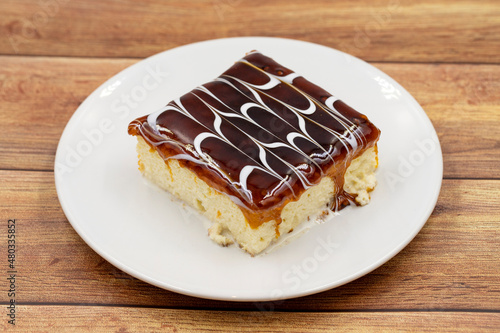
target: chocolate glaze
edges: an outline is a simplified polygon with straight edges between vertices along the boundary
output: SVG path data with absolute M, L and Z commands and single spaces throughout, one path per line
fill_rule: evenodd
M 325 175 L 331 177 L 336 185 L 336 196 L 332 203 L 331 209 L 339 209 L 353 201 L 353 196 L 343 191 L 344 174 L 351 161 L 377 142 L 380 132 L 367 118 L 321 88 L 258 52 L 252 51 L 217 78 L 172 101 L 159 111 L 132 121 L 128 129 L 129 134 L 140 136 L 166 160 L 176 159 L 215 189 L 230 196 L 233 201 L 241 207 L 250 225 L 254 228 L 270 220 L 280 221 L 281 210 L 290 201 L 297 200 L 304 191 L 320 182 Z

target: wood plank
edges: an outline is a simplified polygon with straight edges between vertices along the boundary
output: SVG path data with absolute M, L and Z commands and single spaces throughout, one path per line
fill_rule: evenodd
M 0 169 L 36 169 L 48 170 L 53 169 L 54 158 L 58 142 L 65 126 L 74 112 L 90 93 L 97 88 L 109 78 L 138 60 L 103 59 L 94 60 L 62 58 L 8 57 L 2 57 L 0 61 L 3 65 L 0 69 L 0 120 L 4 126 L 0 147 Z
M 494 332 L 500 327 L 500 313 L 454 312 L 336 312 L 332 313 L 288 312 L 255 312 L 187 310 L 168 309 L 83 306 L 48 306 L 22 305 L 17 308 L 16 328 L 27 331 L 48 332 L 111 332 L 215 332 L 234 332 L 236 327 L 241 332 L 363 332 L 404 330 L 409 331 L 469 332 L 473 331 Z M 6 330 L 9 325 L 4 318 L 2 325 Z
M 110 77 L 138 61 L 129 59 L 85 59 L 14 57 L 0 57 L 0 62 L 5 65 L 0 68 L 0 121 L 3 125 L 3 133 L 0 148 L 0 169 L 52 170 L 56 147 L 65 125 L 78 106 L 89 94 Z M 500 162 L 500 141 L 496 127 L 500 119 L 500 66 L 494 65 L 456 65 L 396 64 L 376 63 L 375 65 L 396 79 L 420 102 L 434 124 L 440 138 L 444 156 L 444 177 L 473 178 L 497 178 Z
M 210 308 L 217 309 L 311 311 L 390 309 L 427 310 L 459 309 L 500 310 L 500 260 L 500 228 L 500 202 L 488 198 L 495 198 L 500 192 L 500 180 L 444 180 L 442 191 L 436 209 L 421 232 L 401 253 L 384 265 L 370 274 L 344 286 L 312 296 L 278 302 L 258 303 L 238 303 L 204 300 L 181 295 L 154 287 L 138 280 L 115 268 L 90 249 L 80 238 L 67 221 L 59 205 L 55 191 L 52 172 L 0 171 L 0 215 L 4 219 L 15 218 L 17 222 L 19 301 L 33 303 L 78 303 L 150 306 L 176 308 Z M 0 252 L 6 253 L 6 242 L 0 242 Z M 0 293 L 0 302 L 7 302 L 7 293 Z M 0 231 L 0 239 L 5 239 L 6 228 L 2 227 Z M 0 266 L 6 272 L 5 261 Z
M 498 63 L 500 59 L 500 7 L 496 0 L 482 1 L 427 0 L 416 3 L 398 0 L 365 0 L 354 3 L 347 0 L 332 1 L 318 0 L 305 2 L 297 0 L 259 1 L 238 0 L 170 1 L 147 0 L 139 3 L 131 0 L 114 1 L 58 0 L 3 0 L 0 21 L 0 49 L 2 54 L 106 57 L 145 57 L 173 47 L 207 39 L 241 36 L 274 36 L 306 40 L 337 48 L 369 61 L 444 62 L 467 62 Z
M 465 178 L 500 178 L 500 139 L 498 127 L 500 120 L 500 66 L 454 65 L 409 65 L 401 66 L 397 64 L 374 64 L 401 84 L 410 92 L 421 105 L 431 120 L 438 134 L 443 153 L 444 165 L 444 177 Z

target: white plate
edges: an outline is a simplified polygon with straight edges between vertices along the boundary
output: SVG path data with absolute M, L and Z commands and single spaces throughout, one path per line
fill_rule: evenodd
M 69 221 L 85 242 L 110 263 L 135 277 L 162 288 L 189 295 L 219 300 L 250 301 L 276 300 L 312 294 L 342 285 L 366 274 L 388 261 L 409 243 L 424 225 L 437 201 L 442 179 L 442 157 L 439 142 L 432 124 L 418 103 L 398 83 L 376 68 L 354 57 L 330 48 L 301 41 L 273 38 L 248 37 L 215 40 L 187 45 L 163 52 L 139 62 L 111 78 L 89 96 L 76 111 L 63 132 L 56 155 L 55 168 L 57 192 L 63 209 Z M 127 134 L 127 125 L 134 118 L 152 112 L 174 98 L 216 77 L 247 52 L 254 49 L 259 50 L 329 91 L 369 117 L 382 131 L 379 147 L 380 160 L 378 174 L 379 184 L 373 193 L 371 203 L 364 207 L 348 208 L 326 222 L 315 226 L 292 242 L 266 254 L 252 258 L 235 246 L 224 248 L 217 245 L 208 238 L 205 226 L 198 216 L 143 179 L 137 169 L 136 140 Z

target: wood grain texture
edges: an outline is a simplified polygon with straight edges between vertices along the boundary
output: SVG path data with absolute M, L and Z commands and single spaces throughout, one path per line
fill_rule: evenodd
M 357 1 L 239 0 L 112 0 L 1 0 L 0 5 L 0 120 L 2 127 L 0 143 L 0 253 L 7 253 L 7 219 L 16 219 L 17 308 L 16 329 L 28 332 L 235 332 L 366 332 L 379 331 L 498 332 L 500 325 L 500 148 L 500 5 L 498 0 L 363 0 Z M 290 38 L 313 42 L 345 51 L 371 63 L 392 77 L 408 90 L 423 107 L 437 131 L 443 151 L 445 177 L 437 205 L 425 226 L 410 244 L 391 260 L 371 273 L 346 285 L 311 296 L 276 302 L 228 302 L 199 299 L 160 289 L 134 278 L 111 265 L 91 249 L 71 227 L 59 204 L 54 183 L 54 157 L 59 139 L 67 122 L 86 97 L 109 78 L 145 57 L 178 46 L 209 39 L 240 36 L 266 36 Z M 0 304 L 3 308 L 0 331 L 10 330 L 5 307 L 9 300 L 6 290 L 0 292 Z M 0 271 L 7 272 L 7 260 L 1 260 Z
M 500 7 L 497 0 L 482 1 L 428 0 L 418 2 L 401 0 L 328 1 L 324 0 L 303 1 L 223 0 L 188 1 L 172 0 L 168 1 L 150 0 L 138 2 L 130 0 L 99 1 L 71 0 L 3 0 L 0 21 L 0 52 L 4 54 L 103 57 L 145 57 L 176 46 L 209 39 L 240 36 L 272 36 L 299 39 L 318 43 L 339 49 L 369 61 L 446 62 L 470 62 L 497 63 L 500 59 Z
M 500 178 L 500 137 L 498 127 L 500 121 L 500 66 L 460 65 L 422 65 L 374 64 L 402 85 L 412 94 L 429 116 L 437 132 L 443 153 L 444 165 L 444 177 L 463 178 Z
M 3 56 L 0 60 L 4 65 L 0 69 L 0 121 L 3 125 L 3 135 L 0 147 L 0 169 L 53 170 L 54 157 L 58 142 L 66 124 L 78 106 L 96 88 L 121 70 L 137 62 L 132 59 L 106 59 L 7 57 Z M 444 161 L 444 176 L 457 178 L 498 178 L 500 167 L 500 139 L 497 128 L 500 121 L 500 65 L 410 64 L 397 64 L 375 63 L 374 65 L 387 73 L 404 86 L 424 108 L 437 130 L 442 146 Z
M 385 312 L 363 313 L 348 312 L 322 313 L 257 312 L 186 310 L 143 308 L 130 308 L 87 306 L 18 306 L 19 315 L 17 321 L 16 328 L 33 332 L 184 332 L 236 332 L 275 332 L 378 332 L 409 331 L 470 332 L 474 331 L 495 332 L 500 325 L 500 313 L 432 312 Z M 2 323 L 5 329 L 7 324 Z
M 109 78 L 138 60 L 103 59 L 97 60 L 62 58 L 15 57 L 3 57 L 0 61 L 3 65 L 0 69 L 0 121 L 4 126 L 0 147 L 1 162 L 0 169 L 13 169 L 48 170 L 53 169 L 54 160 L 57 144 L 65 126 L 75 111 L 90 93 L 101 85 Z
M 115 268 L 90 249 L 75 232 L 67 221 L 59 205 L 54 187 L 53 174 L 49 172 L 0 171 L 0 202 L 7 203 L 0 207 L 0 217 L 15 218 L 17 226 L 19 302 L 54 304 L 104 304 L 198 309 L 203 308 L 217 309 L 311 311 L 390 309 L 425 310 L 462 309 L 489 310 L 500 309 L 500 247 L 500 203 L 493 199 L 500 191 L 500 180 L 445 180 L 436 209 L 423 229 L 417 236 L 401 253 L 384 265 L 370 274 L 344 286 L 315 295 L 279 302 L 255 303 L 236 303 L 206 300 L 185 296 L 157 288 L 142 282 Z M 4 239 L 6 228 L 0 228 L 0 238 Z M 5 302 L 7 295 L 0 292 L 0 302 Z M 0 242 L 0 251 L 4 251 L 5 243 Z

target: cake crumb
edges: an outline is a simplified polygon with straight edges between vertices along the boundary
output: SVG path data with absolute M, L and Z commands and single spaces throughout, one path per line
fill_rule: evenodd
M 321 224 L 322 223 L 324 223 L 326 219 L 329 214 L 329 210 L 323 210 L 317 217 L 317 222 Z
M 222 227 L 220 223 L 215 223 L 208 229 L 208 233 L 210 237 L 210 238 L 218 244 L 225 247 L 234 243 L 233 240 L 223 235 L 222 234 Z

